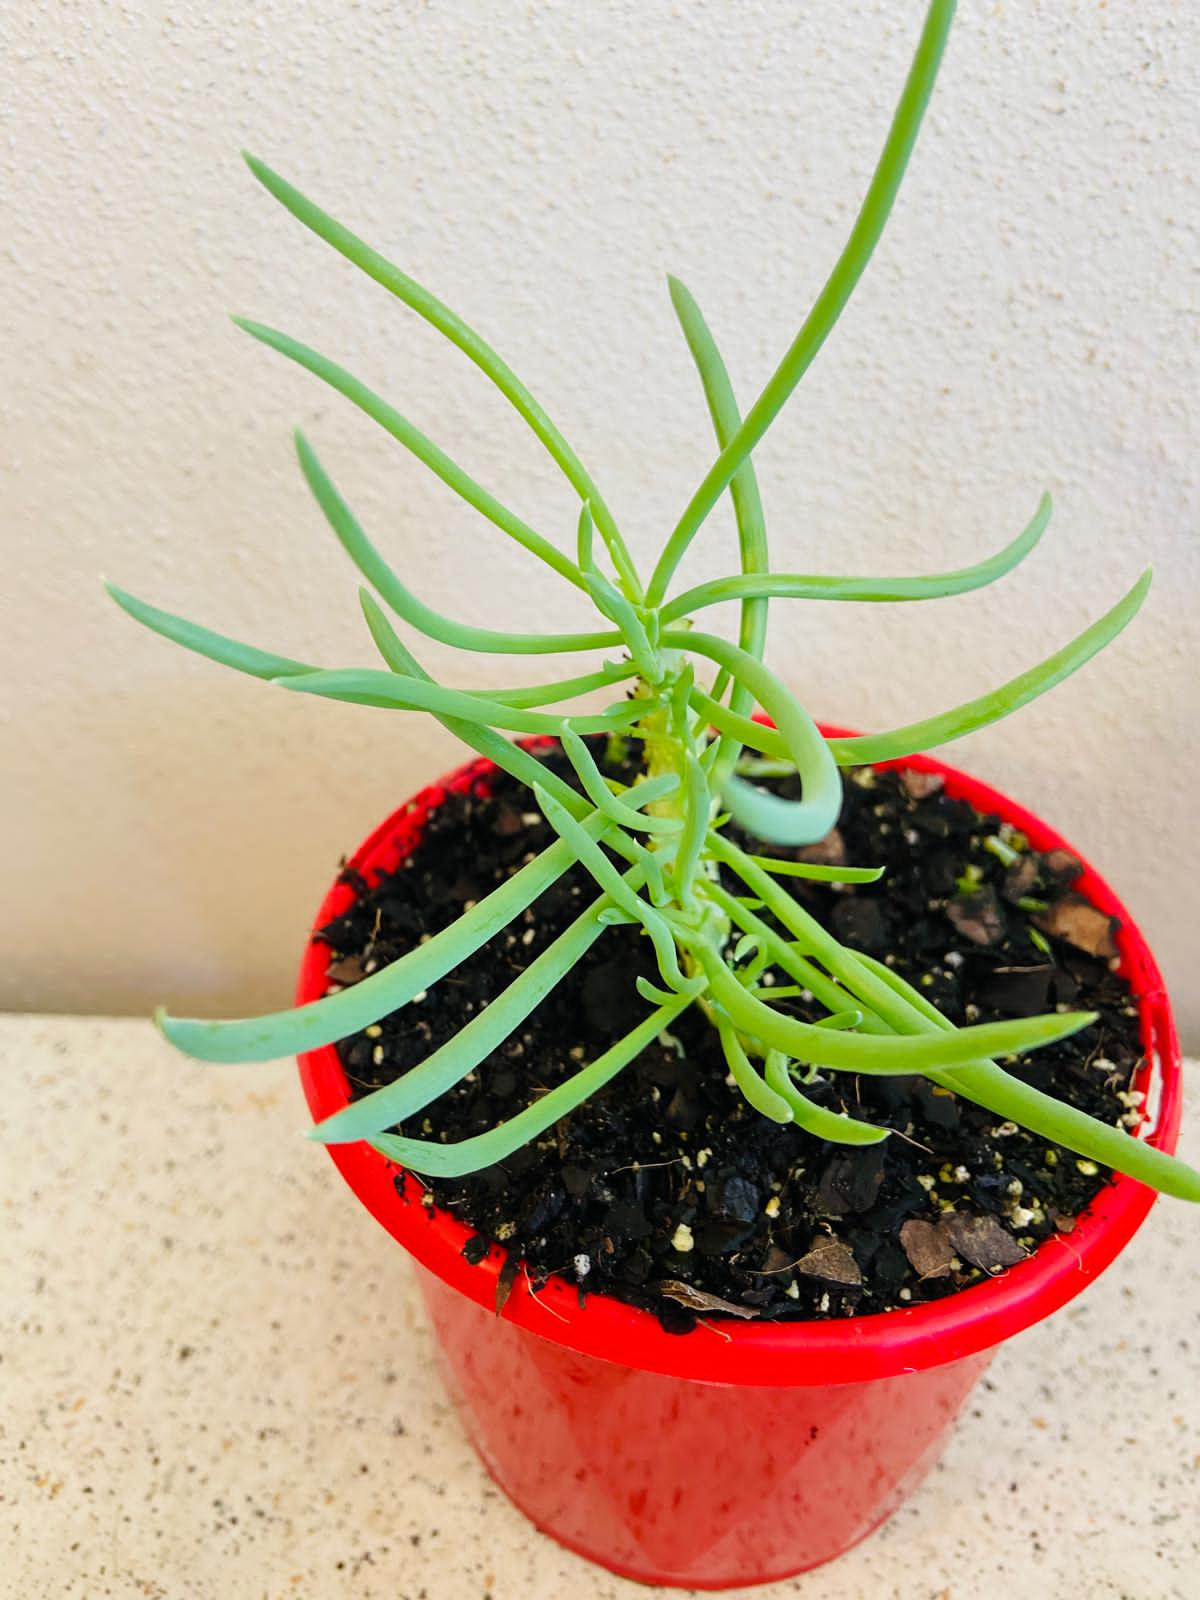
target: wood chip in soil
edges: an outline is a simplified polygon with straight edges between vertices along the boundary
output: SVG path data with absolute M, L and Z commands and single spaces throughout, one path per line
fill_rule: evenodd
M 830 1283 L 853 1286 L 862 1284 L 862 1273 L 849 1246 L 842 1241 L 832 1238 L 827 1238 L 817 1241 L 808 1252 L 795 1263 L 795 1270 L 800 1273 Z
M 902 1224 L 899 1235 L 902 1247 L 911 1265 L 922 1280 L 946 1276 L 952 1271 L 952 1265 L 956 1252 L 944 1222 L 932 1223 L 924 1219 L 912 1218 Z
M 1026 1257 L 1028 1253 L 1001 1224 L 995 1217 L 966 1215 L 956 1212 L 948 1215 L 944 1220 L 944 1226 L 957 1254 L 974 1265 L 990 1273 L 1015 1265 Z
M 1113 932 L 1119 927 L 1118 919 L 1110 917 L 1078 896 L 1072 894 L 1064 897 L 1045 912 L 1034 914 L 1033 921 L 1041 931 L 1062 939 L 1088 954 L 1103 959 L 1110 959 L 1118 954 Z

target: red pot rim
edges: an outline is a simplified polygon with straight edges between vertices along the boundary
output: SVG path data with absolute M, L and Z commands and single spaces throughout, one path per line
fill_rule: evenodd
M 1157 1196 L 1150 1188 L 1121 1174 L 1098 1195 L 1070 1234 L 1053 1237 L 1017 1267 L 938 1302 L 878 1314 L 820 1322 L 706 1322 L 685 1337 L 668 1334 L 653 1314 L 604 1295 L 590 1294 L 581 1306 L 575 1284 L 555 1277 L 535 1292 L 525 1272 L 519 1272 L 500 1315 L 542 1338 L 598 1359 L 679 1378 L 727 1384 L 809 1386 L 857 1382 L 933 1367 L 986 1349 L 1044 1318 L 1076 1295 L 1114 1259 L 1144 1220 Z M 1150 1095 L 1150 1114 L 1139 1134 L 1160 1149 L 1174 1151 L 1181 1114 L 1181 1057 L 1168 999 L 1158 967 L 1140 931 L 1108 885 L 1056 831 L 997 790 L 928 756 L 881 764 L 943 774 L 946 791 L 1018 827 L 1039 850 L 1066 848 L 1084 864 L 1076 887 L 1092 904 L 1121 920 L 1117 940 L 1122 969 L 1139 1007 L 1146 1062 L 1138 1082 Z M 363 1143 L 328 1147 L 335 1165 L 369 1211 L 422 1265 L 483 1307 L 494 1308 L 504 1252 L 495 1246 L 477 1267 L 466 1262 L 461 1248 L 475 1232 L 451 1213 L 422 1203 L 420 1182 L 408 1175 L 401 1195 L 394 1184 L 400 1169 Z M 425 818 L 452 791 L 462 791 L 496 770 L 490 762 L 477 760 L 422 791 L 380 824 L 350 860 L 364 874 L 390 869 L 411 851 Z M 314 1121 L 327 1117 L 347 1103 L 350 1091 L 334 1045 L 300 1055 L 300 1077 Z M 310 940 L 303 957 L 296 999 L 301 1004 L 322 996 L 326 987 L 327 947 Z M 313 926 L 320 927 L 341 913 L 355 896 L 340 880 L 328 891 Z M 829 737 L 845 737 L 845 729 L 822 728 Z

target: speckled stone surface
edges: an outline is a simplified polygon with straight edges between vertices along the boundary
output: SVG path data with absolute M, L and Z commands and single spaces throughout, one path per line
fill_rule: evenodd
M 397 1248 L 353 1200 L 323 1153 L 298 1137 L 306 1118 L 292 1065 L 202 1070 L 179 1059 L 140 1021 L 0 1017 L 0 1049 L 7 1095 L 0 1161 L 0 1595 L 13 1600 L 289 1600 L 610 1600 L 647 1592 L 585 1564 L 533 1531 L 485 1477 L 441 1392 L 412 1282 Z M 742 1593 L 826 1600 L 990 1600 L 1011 1596 L 1197 1600 L 1200 1583 L 1200 1215 L 1165 1201 L 1122 1260 L 1076 1303 L 1003 1349 L 965 1413 L 943 1463 L 887 1527 L 835 1564 L 800 1579 Z M 1200 1155 L 1200 1122 L 1193 1112 L 1184 1149 Z

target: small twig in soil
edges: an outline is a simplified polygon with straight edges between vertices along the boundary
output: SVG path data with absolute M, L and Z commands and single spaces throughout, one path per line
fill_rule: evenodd
M 565 1323 L 568 1319 L 549 1305 L 549 1303 L 541 1299 L 535 1290 L 532 1279 L 527 1266 L 523 1264 L 522 1271 L 525 1278 L 529 1295 L 545 1310 L 550 1314 Z
M 726 1342 L 731 1342 L 732 1335 L 712 1324 L 701 1319 L 697 1319 L 696 1326 L 717 1335 Z
M 933 1152 L 930 1147 L 917 1140 L 913 1137 L 897 1128 L 891 1127 L 888 1132 L 897 1137 L 921 1150 L 926 1154 L 932 1156 Z
M 795 1260 L 777 1268 L 769 1269 L 761 1269 L 747 1268 L 754 1276 L 762 1276 L 775 1275 L 785 1273 L 792 1271 L 803 1257 L 800 1257 Z

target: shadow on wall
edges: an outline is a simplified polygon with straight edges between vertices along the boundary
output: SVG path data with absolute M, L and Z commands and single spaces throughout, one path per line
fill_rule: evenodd
M 212 669 L 210 682 L 164 675 L 159 683 L 76 699 L 13 719 L 6 732 L 16 759 L 7 772 L 28 821 L 7 865 L 12 907 L 19 907 L 0 976 L 1 1009 L 139 1014 L 168 999 L 174 1008 L 216 1014 L 290 1004 L 304 936 L 342 855 L 350 852 L 384 814 L 459 756 L 455 741 L 427 719 L 393 716 L 360 708 L 316 705 Z M 50 813 L 67 819 L 52 835 L 36 819 Z

